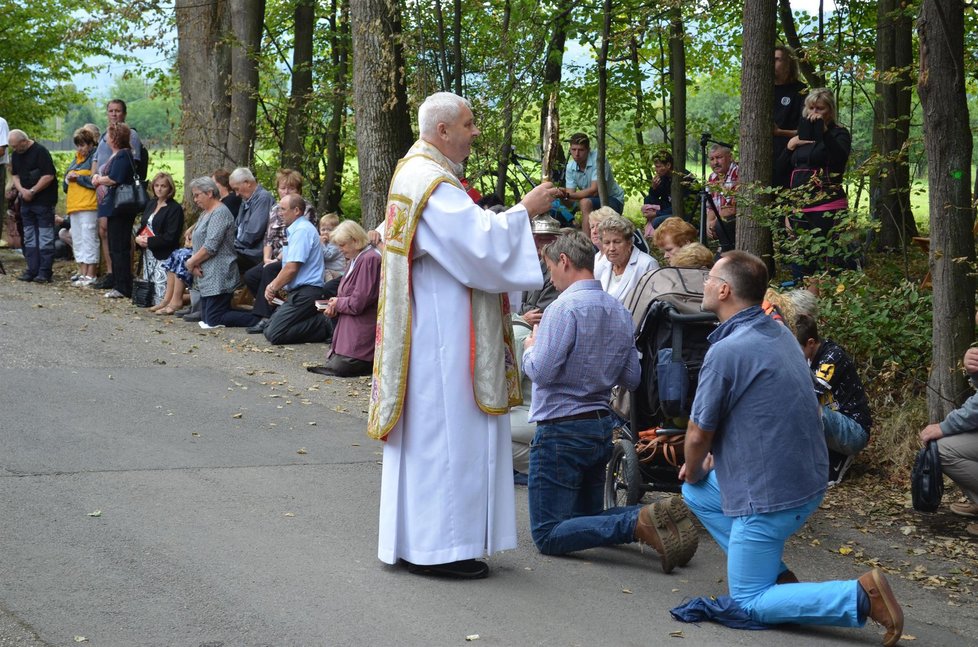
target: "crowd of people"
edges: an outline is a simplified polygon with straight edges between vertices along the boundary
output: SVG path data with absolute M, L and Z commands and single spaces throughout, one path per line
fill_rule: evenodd
M 8 132 L 6 122 L 0 119 L 0 151 L 11 147 L 11 188 L 6 196 L 19 228 L 6 234 L 12 239 L 17 235 L 27 266 L 17 279 L 42 284 L 52 282 L 56 238 L 68 244 L 78 269 L 69 280 L 74 287 L 103 290 L 104 299 L 133 298 L 134 282 L 149 294 L 148 311 L 160 316 L 178 316 L 203 328 L 242 327 L 274 344 L 331 343 L 326 364 L 309 369 L 326 375 L 368 376 L 372 366 L 380 267 L 380 252 L 357 222 L 340 220 L 334 212 L 317 219 L 315 207 L 302 196 L 303 177 L 293 169 L 279 169 L 276 174 L 277 201 L 248 168 L 216 169 L 211 175 L 191 179 L 186 186 L 198 213 L 189 219 L 178 199 L 178 189 L 170 173 L 158 172 L 146 183 L 147 150 L 126 121 L 126 104 L 116 98 L 107 104 L 105 134 L 91 123 L 74 132 L 75 155 L 60 176 L 49 151 L 18 128 Z M 56 215 L 59 186 L 65 194 L 65 216 Z
M 452 93 L 435 93 L 418 110 L 420 138 L 396 168 L 382 225 L 370 232 L 331 213 L 318 218 L 296 170 L 276 172 L 277 201 L 247 167 L 191 179 L 186 187 L 199 213 L 189 228 L 171 175 L 156 173 L 143 211 L 131 209 L 121 197 L 136 180 L 145 150 L 125 120 L 125 103 L 110 101 L 105 135 L 88 125 L 74 133 L 76 154 L 62 178 L 78 270 L 73 285 L 106 289 L 105 299 L 131 296 L 133 253 L 140 255 L 141 279 L 152 286 L 152 312 L 212 328 L 238 326 L 275 344 L 331 343 L 326 363 L 309 371 L 334 376 L 373 375 L 367 433 L 384 441 L 378 558 L 420 574 L 475 579 L 490 573 L 483 556 L 516 546 L 514 482 L 528 485 L 530 535 L 540 552 L 557 556 L 597 546 L 637 543 L 654 549 L 664 573 L 686 565 L 698 550 L 697 518 L 726 554 L 730 605 L 696 601 L 676 609 L 737 626 L 791 623 L 861 626 L 870 618 L 886 627 L 885 645 L 895 645 L 902 633 L 903 611 L 878 568 L 853 581 L 804 583 L 781 561 L 785 543 L 803 525 L 871 436 L 872 415 L 852 358 L 817 329 L 817 302 L 801 289 L 794 296 L 768 292 L 768 272 L 762 260 L 734 249 L 738 168 L 729 145 L 711 147 L 706 230 L 717 249 L 704 245 L 690 220 L 673 215 L 673 182 L 688 182 L 667 153 L 654 157 L 654 178 L 642 209 L 644 230 L 622 215 L 625 197 L 606 164 L 607 204 L 597 194 L 597 157 L 584 133 L 572 135 L 565 188 L 543 181 L 511 209 L 483 210 L 458 178 L 479 130 L 468 101 Z M 604 509 L 604 489 L 614 430 L 621 422 L 610 403 L 613 388 L 634 389 L 642 377 L 632 313 L 625 307 L 642 279 L 660 269 L 660 260 L 700 276 L 703 310 L 716 315 L 686 431 L 685 462 L 677 471 L 683 494 L 659 498 L 654 503 Z M 851 144 L 829 89 L 804 90 L 790 49 L 777 48 L 773 185 L 784 188 L 797 208 L 784 222 L 787 233 L 809 230 L 831 239 L 848 206 L 842 180 Z M 23 222 L 24 282 L 51 283 L 58 176 L 47 150 L 18 130 L 11 130 L 13 193 Z M 972 503 L 952 506 L 955 513 L 978 517 L 978 488 L 974 481 L 975 403 L 971 401 L 943 422 L 921 431 L 921 441 L 934 441 Z M 580 228 L 564 228 L 548 215 L 555 200 L 566 200 L 581 214 Z M 978 375 L 978 353 L 968 353 L 964 366 Z M 255 301 L 250 309 L 234 304 L 245 289 Z M 799 261 L 800 276 L 817 268 Z M 100 251 L 108 272 L 99 278 Z

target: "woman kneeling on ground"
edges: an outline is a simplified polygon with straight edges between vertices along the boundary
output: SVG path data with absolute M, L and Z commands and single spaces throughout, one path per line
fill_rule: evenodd
M 375 341 L 381 258 L 376 249 L 369 245 L 367 234 L 357 223 L 349 220 L 340 223 L 331 235 L 331 242 L 338 246 L 350 263 L 349 267 L 339 284 L 337 296 L 328 300 L 324 313 L 335 321 L 330 352 L 326 367 L 309 367 L 310 371 L 320 374 L 348 377 L 369 375 L 372 371 Z

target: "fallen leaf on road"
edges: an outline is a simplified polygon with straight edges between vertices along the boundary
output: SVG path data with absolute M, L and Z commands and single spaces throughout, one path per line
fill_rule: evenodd
M 285 512 L 283 515 L 283 516 L 288 517 L 293 517 L 296 515 L 292 512 Z
M 309 424 L 307 425 L 313 426 L 317 425 L 317 422 L 315 421 L 311 421 L 307 423 Z
M 100 517 L 103 511 L 99 510 L 95 510 L 95 511 L 88 513 L 87 512 L 87 516 L 94 517 Z
M 86 642 L 89 640 L 86 637 L 78 635 L 74 635 L 73 638 L 74 642 L 79 642 L 77 643 Z
M 470 634 L 472 635 L 467 635 L 465 638 L 466 641 L 472 641 L 479 640 L 480 638 L 479 634 Z
M 912 641 L 916 640 L 916 637 L 912 635 L 906 634 L 902 634 L 900 640 L 908 641 Z
M 232 415 L 232 418 L 237 419 L 243 418 L 242 417 L 243 414 L 239 412 Z
M 200 437 L 200 434 L 197 432 L 193 432 L 191 433 L 192 437 Z
M 299 448 L 301 449 L 297 450 L 297 454 L 303 455 L 308 453 L 306 449 L 304 448 Z
M 669 633 L 669 636 L 675 638 L 685 638 L 683 631 L 679 630 L 681 631 L 673 631 Z
M 839 554 L 843 555 L 847 555 L 851 554 L 853 551 L 852 547 L 847 546 L 843 546 L 838 549 Z
M 622 589 L 622 593 L 627 594 L 632 594 L 632 591 L 628 589 Z

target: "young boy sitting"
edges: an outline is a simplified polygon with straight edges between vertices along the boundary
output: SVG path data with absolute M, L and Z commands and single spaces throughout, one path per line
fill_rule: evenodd
M 829 484 L 834 485 L 839 483 L 857 454 L 868 444 L 872 418 L 867 397 L 853 360 L 840 346 L 828 339 L 820 339 L 815 318 L 801 313 L 795 320 L 796 338 L 800 344 L 813 372 L 822 409 L 823 428 L 830 453 Z

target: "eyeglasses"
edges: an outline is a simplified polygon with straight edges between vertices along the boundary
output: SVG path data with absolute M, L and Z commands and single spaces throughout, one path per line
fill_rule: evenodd
M 722 277 L 710 274 L 708 270 L 703 270 L 702 272 L 704 284 L 711 279 L 727 283 L 726 279 Z

